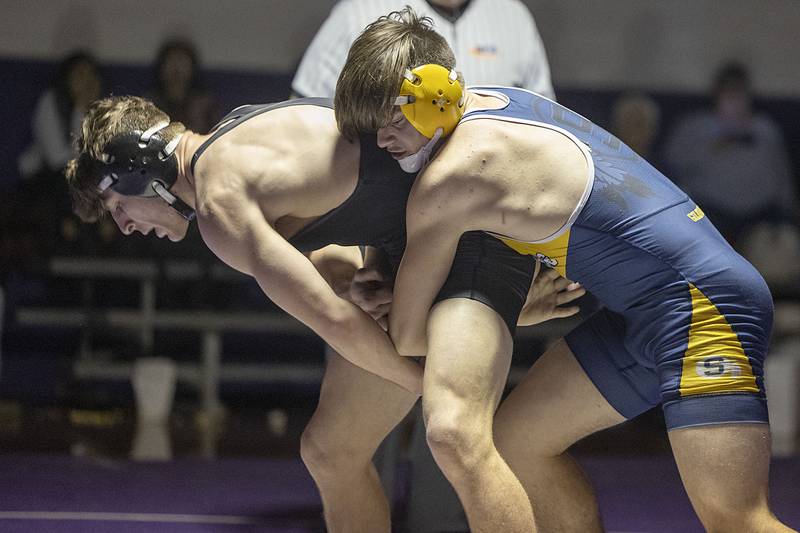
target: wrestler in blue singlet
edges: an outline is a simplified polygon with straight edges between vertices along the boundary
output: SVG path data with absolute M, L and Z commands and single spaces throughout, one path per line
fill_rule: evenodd
M 557 130 L 572 140 L 585 153 L 589 166 L 588 186 L 568 222 L 560 230 L 541 242 L 522 242 L 499 236 L 507 245 L 521 253 L 533 255 L 590 291 L 604 304 L 604 308 L 566 337 L 567 343 L 590 378 L 611 405 L 628 419 L 662 402 L 668 429 L 706 424 L 768 422 L 762 368 L 772 324 L 772 300 L 766 284 L 756 270 L 730 247 L 701 210 L 686 194 L 616 137 L 574 112 L 546 98 L 519 88 L 471 87 L 470 91 L 497 96 L 509 102 L 501 109 L 473 111 L 461 120 L 493 119 Z

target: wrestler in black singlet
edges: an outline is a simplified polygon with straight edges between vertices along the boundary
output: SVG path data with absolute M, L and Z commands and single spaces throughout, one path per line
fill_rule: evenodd
M 354 191 L 342 204 L 314 220 L 289 239 L 290 243 L 302 252 L 309 252 L 333 244 L 345 246 L 372 246 L 386 253 L 395 275 L 405 247 L 405 225 L 406 203 L 415 176 L 404 172 L 389 154 L 377 146 L 375 135 L 365 135 L 360 138 L 360 156 L 358 181 Z M 493 237 L 477 231 L 466 233 L 460 240 L 453 266 L 449 276 L 435 301 L 453 298 L 467 298 L 482 302 L 500 314 L 513 336 L 517 319 L 530 285 L 535 263 L 530 257 L 518 254 Z M 220 121 L 211 137 L 202 144 L 193 155 L 191 165 L 192 172 L 200 156 L 216 139 L 247 120 L 272 110 L 299 105 L 307 105 L 332 108 L 332 100 L 323 98 L 303 98 L 274 104 L 246 105 L 235 109 Z

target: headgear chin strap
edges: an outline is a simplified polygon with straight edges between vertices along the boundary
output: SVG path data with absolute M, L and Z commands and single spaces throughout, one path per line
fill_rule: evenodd
M 406 119 L 425 137 L 432 138 L 438 129 L 442 129 L 442 136 L 448 136 L 457 125 L 463 114 L 465 105 L 463 89 L 457 78 L 457 72 L 435 64 L 427 64 L 405 71 L 399 95 L 395 101 L 395 105 L 399 105 Z
M 115 136 L 104 146 L 102 176 L 97 190 L 101 193 L 110 188 L 120 194 L 127 196 L 152 197 L 158 196 L 174 209 L 189 222 L 195 218 L 195 211 L 169 191 L 176 181 L 178 173 L 177 162 L 174 152 L 182 135 L 177 136 L 167 143 L 159 133 L 163 129 L 168 126 L 170 122 L 161 122 L 143 132 L 137 130 Z

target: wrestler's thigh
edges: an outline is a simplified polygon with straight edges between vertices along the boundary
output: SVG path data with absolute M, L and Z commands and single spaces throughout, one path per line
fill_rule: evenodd
M 582 438 L 597 431 L 623 422 L 625 419 L 603 396 L 578 362 L 566 342 L 562 338 L 542 355 L 499 407 L 494 424 L 495 440 L 501 453 L 512 452 L 557 455 Z
M 423 406 L 426 417 L 436 408 L 440 412 L 442 406 L 450 407 L 453 415 L 468 414 L 471 421 L 479 424 L 490 423 L 506 382 L 513 344 L 508 328 L 499 314 L 484 303 L 466 298 L 450 298 L 437 303 L 432 310 L 428 326 L 428 352 L 425 369 L 423 391 Z

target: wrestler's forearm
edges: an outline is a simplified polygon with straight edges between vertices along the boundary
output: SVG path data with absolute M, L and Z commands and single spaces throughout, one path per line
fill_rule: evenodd
M 309 260 L 274 230 L 265 220 L 258 206 L 243 209 L 238 203 L 235 209 L 226 203 L 220 207 L 219 220 L 206 223 L 204 239 L 220 258 L 253 276 L 267 297 L 313 330 L 350 362 L 370 372 L 390 380 L 412 392 L 421 394 L 421 371 L 413 361 L 402 358 L 393 348 L 386 334 L 374 320 L 354 304 L 336 295 L 331 286 Z M 235 224 L 226 217 L 231 213 L 239 214 L 241 219 Z M 233 240 L 238 243 L 237 247 L 225 247 Z M 246 233 L 236 229 L 240 227 L 247 228 Z
M 399 355 L 388 336 L 373 319 L 353 305 L 349 315 L 330 335 L 323 335 L 324 339 L 346 359 L 355 365 L 392 382 L 417 395 L 421 395 L 423 369 L 413 360 Z

